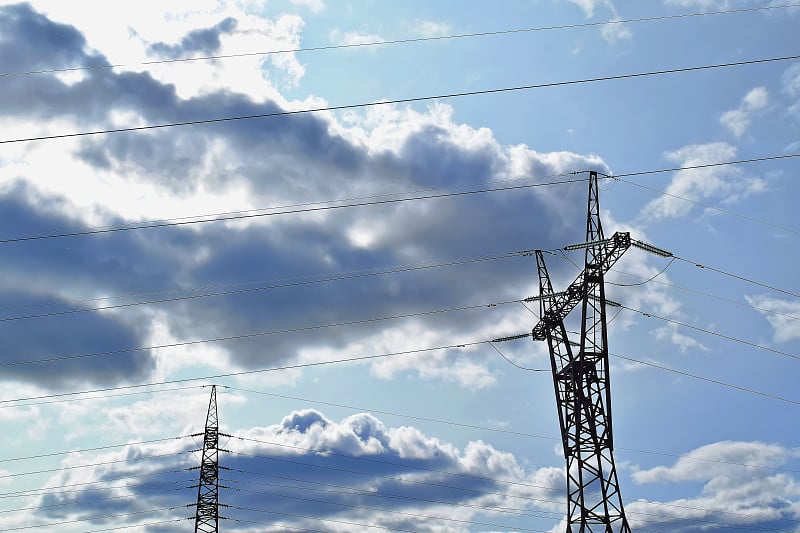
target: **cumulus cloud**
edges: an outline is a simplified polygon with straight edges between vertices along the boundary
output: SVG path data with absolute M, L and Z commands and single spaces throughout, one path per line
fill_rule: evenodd
M 413 516 L 423 514 L 428 518 L 414 521 L 415 531 L 459 531 L 480 512 L 483 524 L 498 526 L 531 510 L 547 511 L 560 508 L 565 480 L 561 469 L 546 467 L 532 472 L 518 463 L 514 456 L 481 441 L 469 441 L 462 449 L 408 426 L 389 427 L 372 415 L 362 412 L 335 422 L 313 408 L 290 412 L 279 423 L 247 429 L 225 438 L 227 452 L 220 453 L 220 503 L 227 505 L 225 515 L 244 522 L 226 522 L 226 529 L 247 531 L 246 522 L 268 522 L 288 528 L 305 528 L 316 524 L 367 523 L 383 527 L 401 527 Z M 44 492 L 35 497 L 35 509 L 27 514 L 39 524 L 70 520 L 84 521 L 94 516 L 117 515 L 96 522 L 133 525 L 140 521 L 136 511 L 152 510 L 147 518 L 168 520 L 183 517 L 185 503 L 194 499 L 197 470 L 185 470 L 199 461 L 190 451 L 196 444 L 188 438 L 170 442 L 134 445 L 121 450 L 99 454 L 83 453 L 70 455 L 61 462 L 63 469 L 43 484 Z M 5 528 L 17 523 L 20 517 L 6 513 L 0 519 Z
M 122 233 L 70 241 L 56 268 L 48 241 L 14 247 L 14 261 L 5 263 L 9 306 L 52 304 L 71 315 L 75 342 L 56 348 L 58 336 L 34 338 L 35 327 L 48 319 L 31 319 L 18 342 L 42 345 L 29 353 L 22 344 L 5 358 L 67 356 L 76 353 L 139 349 L 152 345 L 308 327 L 457 306 L 487 303 L 528 295 L 534 283 L 527 259 L 477 262 L 453 269 L 443 268 L 283 288 L 264 289 L 281 280 L 480 256 L 535 247 L 550 248 L 580 237 L 568 233 L 582 214 L 586 184 L 571 186 L 543 186 L 516 193 L 467 196 L 444 202 L 404 202 L 369 208 L 326 211 L 295 217 L 268 216 L 235 223 L 189 226 L 146 232 Z M 3 152 L 4 180 L 0 185 L 8 210 L 8 231 L 47 233 L 209 212 L 243 210 L 432 188 L 486 187 L 500 180 L 523 179 L 587 169 L 608 170 L 600 157 L 566 152 L 543 153 L 525 145 L 507 146 L 497 141 L 490 130 L 459 123 L 448 105 L 424 107 L 378 106 L 363 114 L 302 114 L 197 127 L 176 128 L 7 147 Z M 196 80 L 166 79 L 144 71 L 88 70 L 80 81 L 68 82 L 51 75 L 9 80 L 0 110 L 3 119 L 21 132 L 74 131 L 107 127 L 119 120 L 150 124 L 225 116 L 252 115 L 302 109 L 310 103 L 285 100 L 262 78 L 258 98 L 246 79 L 231 78 L 226 89 L 210 84 L 199 90 Z M 497 325 L 516 330 L 525 318 L 517 308 L 501 307 L 486 313 L 467 312 L 319 329 L 317 335 L 281 335 L 212 344 L 150 354 L 143 350 L 102 357 L 117 374 L 105 376 L 91 358 L 70 361 L 75 379 L 139 379 L 154 371 L 161 380 L 183 368 L 253 369 L 288 361 L 306 362 L 413 349 L 497 336 Z M 457 350 L 399 365 L 375 366 L 376 375 L 386 379 L 411 371 L 425 378 L 449 380 L 474 389 L 491 386 L 496 380 L 489 368 L 497 356 L 485 349 L 466 354 Z M 0 38 L 4 53 L 16 58 L 25 26 L 36 27 L 39 36 L 60 35 L 63 65 L 105 62 L 106 57 L 89 51 L 80 30 L 55 22 L 27 7 L 0 8 L 5 31 Z M 104 311 L 74 300 L 125 293 L 144 293 L 179 288 L 192 297 L 136 306 L 140 301 L 165 300 L 164 295 L 125 298 L 125 306 Z M 256 28 L 277 30 L 284 20 L 255 22 L 240 13 L 220 43 Z M 198 297 L 220 290 L 190 291 L 194 287 L 234 287 L 249 289 L 227 297 Z M 46 387 L 56 386 L 45 374 L 20 371 L 17 375 Z M 30 63 L 55 66 L 46 49 Z M 290 20 L 283 36 L 295 39 L 298 26 Z M 538 212 L 545 223 L 530 226 L 527 216 Z M 31 93 L 50 95 L 26 106 Z M 69 174 L 70 180 L 50 178 Z
M 742 99 L 738 108 L 723 113 L 720 118 L 720 123 L 730 131 L 735 137 L 741 137 L 748 129 L 756 115 L 767 107 L 769 100 L 769 96 L 767 90 L 763 87 L 756 87 L 747 93 Z
M 781 446 L 759 442 L 722 441 L 700 447 L 682 456 L 672 466 L 661 466 L 633 472 L 633 479 L 639 484 L 658 484 L 691 482 L 704 484 L 701 493 L 695 497 L 665 502 L 638 500 L 626 505 L 633 526 L 645 527 L 657 525 L 665 530 L 687 533 L 704 530 L 712 524 L 729 524 L 740 527 L 788 527 L 799 518 L 796 503 L 800 495 L 800 484 L 792 476 L 776 470 L 792 456 L 792 451 Z
M 336 45 L 344 45 L 346 46 L 367 44 L 385 41 L 380 35 L 366 33 L 355 31 L 348 31 L 344 32 L 338 29 L 333 29 L 330 34 L 330 41 Z
M 759 296 L 746 296 L 747 301 L 753 306 L 758 308 L 758 312 L 764 316 L 773 328 L 773 337 L 776 342 L 787 342 L 800 337 L 800 303 L 795 300 L 784 300 L 763 295 Z
M 324 0 L 290 0 L 292 4 L 306 7 L 315 13 L 319 13 L 323 11 L 326 7 Z
M 795 63 L 786 69 L 781 78 L 783 86 L 783 90 L 788 96 L 794 100 L 794 103 L 789 106 L 789 112 L 795 116 L 800 118 L 800 63 Z
M 650 221 L 681 217 L 690 213 L 693 208 L 692 202 L 700 202 L 715 201 L 725 203 L 732 203 L 766 189 L 766 181 L 761 178 L 749 176 L 739 169 L 724 167 L 711 167 L 679 170 L 674 175 L 666 191 L 667 195 L 661 196 L 647 204 L 640 213 L 642 219 Z M 722 142 L 688 145 L 665 154 L 666 159 L 682 167 L 696 166 L 727 161 L 735 158 L 737 151 L 735 146 Z M 680 198 L 691 200 L 686 202 Z
M 445 22 L 439 22 L 431 20 L 417 20 L 414 24 L 414 32 L 422 37 L 437 37 L 447 35 L 452 32 L 451 26 Z
M 235 30 L 237 23 L 236 19 L 229 17 L 210 28 L 191 31 L 187 34 L 176 44 L 167 44 L 162 42 L 154 43 L 149 46 L 149 51 L 159 56 L 170 59 L 190 57 L 195 54 L 211 55 L 219 51 L 221 46 L 220 35 L 230 33 Z

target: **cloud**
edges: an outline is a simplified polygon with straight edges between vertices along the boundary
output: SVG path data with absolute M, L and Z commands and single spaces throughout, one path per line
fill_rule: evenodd
M 792 456 L 792 452 L 781 446 L 759 442 L 723 441 L 699 447 L 683 455 L 671 466 L 661 466 L 633 472 L 633 479 L 639 484 L 690 483 L 703 482 L 702 492 L 695 497 L 665 502 L 638 500 L 626 505 L 633 527 L 644 528 L 657 525 L 664 530 L 686 533 L 702 531 L 714 524 L 727 524 L 754 528 L 769 527 L 781 529 L 788 527 L 798 519 L 797 501 L 800 496 L 800 484 L 791 476 L 776 470 Z
M 705 11 L 712 9 L 727 9 L 728 4 L 727 0 L 723 0 L 723 2 L 719 2 L 718 0 L 664 0 L 665 5 L 679 7 L 699 9 Z
M 290 412 L 280 423 L 238 431 L 233 438 L 225 437 L 227 452 L 220 453 L 220 503 L 226 504 L 226 515 L 245 522 L 226 522 L 226 530 L 247 531 L 246 522 L 271 522 L 286 528 L 308 528 L 313 524 L 368 523 L 381 527 L 399 528 L 419 513 L 431 518 L 415 522 L 414 529 L 422 532 L 457 531 L 481 513 L 488 522 L 502 523 L 531 510 L 547 511 L 560 508 L 565 481 L 562 469 L 547 467 L 528 472 L 509 452 L 503 452 L 482 441 L 470 441 L 462 449 L 408 426 L 386 427 L 382 421 L 365 412 L 336 421 L 311 408 Z M 53 475 L 43 486 L 51 489 L 36 498 L 37 509 L 28 513 L 41 524 L 64 520 L 85 520 L 90 516 L 133 513 L 139 511 L 183 506 L 197 494 L 191 488 L 198 471 L 185 469 L 197 464 L 198 457 L 187 452 L 197 443 L 184 439 L 167 443 L 132 445 L 125 449 L 102 454 L 73 454 L 61 463 L 72 468 Z M 156 516 L 166 519 L 183 516 L 181 509 L 149 513 L 148 520 Z M 114 518 L 114 524 L 136 524 L 137 515 Z M 0 524 L 9 528 L 14 517 L 3 515 Z
M 781 78 L 784 93 L 786 94 L 795 101 L 788 109 L 789 113 L 797 117 L 800 117 L 800 63 L 793 64 L 785 70 Z
M 330 34 L 330 40 L 334 45 L 355 46 L 385 41 L 382 37 L 376 34 L 371 34 L 354 31 L 343 32 L 337 29 L 333 29 Z
M 742 136 L 748 129 L 756 115 L 767 107 L 769 100 L 768 91 L 763 87 L 756 87 L 747 93 L 742 99 L 738 108 L 723 113 L 720 118 L 720 123 L 738 138 Z
M 324 0 L 290 0 L 292 4 L 309 8 L 313 13 L 319 13 L 326 9 L 326 5 Z
M 581 8 L 584 12 L 587 18 L 591 18 L 594 14 L 595 7 L 600 3 L 600 0 L 566 0 Z
M 632 30 L 624 24 L 620 22 L 614 22 L 603 25 L 601 32 L 602 37 L 608 42 L 612 44 L 621 41 L 630 41 L 633 36 Z M 620 20 L 616 16 L 615 21 Z
M 675 324 L 669 324 L 663 327 L 659 328 L 654 332 L 657 340 L 668 340 L 680 349 L 683 354 L 690 350 L 696 350 L 706 352 L 710 351 L 705 345 L 693 338 L 680 332 L 678 326 Z
M 237 25 L 236 19 L 229 17 L 210 28 L 191 31 L 187 34 L 176 44 L 171 45 L 161 42 L 152 44 L 147 48 L 150 52 L 166 59 L 170 59 L 190 57 L 195 54 L 200 55 L 209 55 L 219 52 L 221 45 L 220 36 L 224 34 L 232 33 L 235 29 Z
M 539 152 L 525 145 L 501 145 L 489 130 L 457 122 L 450 106 L 436 104 L 423 109 L 381 105 L 361 114 L 302 114 L 219 124 L 11 146 L 3 152 L 4 180 L 0 190 L 9 205 L 7 232 L 47 233 L 209 212 L 231 211 L 432 188 L 450 190 L 497 185 L 498 180 L 521 179 L 587 169 L 609 170 L 600 157 L 566 152 Z M 60 243 L 52 241 L 16 246 L 5 279 L 24 291 L 8 292 L 8 306 L 56 302 L 66 311 L 78 310 L 71 301 L 106 295 L 204 287 L 264 287 L 286 279 L 480 256 L 488 253 L 554 247 L 574 240 L 575 218 L 583 219 L 585 184 L 535 187 L 525 191 L 459 197 L 446 201 L 417 201 L 292 216 L 255 218 L 235 223 L 189 226 L 62 241 L 71 253 L 54 262 Z M 527 259 L 497 261 L 281 289 L 255 290 L 225 297 L 187 299 L 137 306 L 136 302 L 163 299 L 163 294 L 125 299 L 126 307 L 101 312 L 79 313 L 73 322 L 86 330 L 108 323 L 106 337 L 85 335 L 67 350 L 41 347 L 39 356 L 113 350 L 328 324 L 495 301 L 529 295 L 534 283 Z M 184 89 L 145 71 L 89 70 L 80 81 L 69 83 L 50 75 L 8 82 L 0 117 L 19 132 L 75 131 L 102 128 L 121 120 L 152 124 L 220 116 L 256 115 L 304 108 L 310 103 L 254 96 L 235 90 L 248 80 L 231 79 L 231 89 Z M 100 359 L 120 362 L 120 374 L 138 379 L 151 372 L 161 379 L 185 369 L 254 369 L 289 361 L 306 362 L 414 349 L 496 336 L 498 323 L 510 331 L 531 319 L 505 306 L 486 313 L 465 312 L 318 329 L 314 335 L 285 334 L 240 341 L 130 355 L 129 367 L 123 354 Z M 452 381 L 474 389 L 494 385 L 491 351 L 465 354 L 458 349 L 432 357 L 373 368 L 385 380 L 413 371 L 425 378 Z M 75 28 L 62 28 L 35 11 L 3 9 L 0 16 L 9 36 L 20 35 L 29 24 L 38 30 L 25 39 L 58 33 L 69 36 L 62 52 L 78 63 L 96 60 Z M 251 27 L 270 27 L 238 14 L 234 37 Z M 80 359 L 70 362 L 76 379 L 94 362 Z M 53 387 L 54 380 L 28 371 L 25 378 Z M 19 342 L 33 342 L 34 325 L 46 319 L 34 319 Z M 9 38 L 1 42 L 11 56 L 20 43 Z M 530 212 L 537 212 L 547 224 L 528 224 Z M 32 94 L 48 94 L 34 105 L 23 105 Z
M 693 205 L 679 198 L 683 198 L 695 202 L 715 201 L 725 203 L 732 203 L 766 189 L 766 183 L 762 178 L 748 176 L 738 169 L 721 167 L 686 169 L 676 172 L 666 190 L 667 195 L 661 196 L 650 202 L 642 209 L 640 216 L 645 220 L 653 221 L 681 217 L 691 213 Z M 734 159 L 737 151 L 734 146 L 723 142 L 689 145 L 665 154 L 666 159 L 683 167 L 695 166 L 726 161 Z
M 632 41 L 633 33 L 630 27 L 620 22 L 621 18 L 615 4 L 612 0 L 566 0 L 581 8 L 584 12 L 587 18 L 592 18 L 595 14 L 597 8 L 602 7 L 610 12 L 613 23 L 604 24 L 601 29 L 601 35 L 604 40 L 610 44 L 614 44 L 621 41 Z
M 438 37 L 447 35 L 452 32 L 452 28 L 448 23 L 429 20 L 420 20 L 415 20 L 413 32 L 422 37 Z
M 800 337 L 800 302 L 788 300 L 784 300 L 761 295 L 763 296 L 746 296 L 747 301 L 753 306 L 758 308 L 758 312 L 765 317 L 773 329 L 773 337 L 776 342 L 787 342 Z

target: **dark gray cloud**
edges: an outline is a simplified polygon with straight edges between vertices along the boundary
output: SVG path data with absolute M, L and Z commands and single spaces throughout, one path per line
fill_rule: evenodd
M 331 211 L 314 215 L 274 217 L 245 226 L 214 224 L 21 243 L 3 248 L 6 278 L 15 291 L 8 292 L 8 306 L 51 299 L 67 312 L 78 306 L 63 302 L 68 296 L 151 292 L 159 290 L 247 283 L 243 287 L 257 287 L 304 276 L 488 255 L 498 252 L 563 246 L 567 229 L 576 230 L 567 240 L 580 240 L 586 184 L 535 189 Z M 511 153 L 481 132 L 464 141 L 469 132 L 423 114 L 393 125 L 397 145 L 369 149 L 332 128 L 331 119 L 312 113 L 264 119 L 92 137 L 81 140 L 75 156 L 99 173 L 110 173 L 139 184 L 142 180 L 158 186 L 179 201 L 200 189 L 223 192 L 238 183 L 263 206 L 435 187 L 486 186 L 509 174 Z M 530 259 L 514 259 L 370 278 L 130 307 L 96 315 L 121 325 L 115 348 L 138 348 L 157 325 L 165 325 L 176 340 L 193 340 L 356 320 L 525 297 L 534 282 L 535 267 Z M 256 102 L 246 95 L 217 90 L 184 100 L 172 86 L 143 73 L 89 70 L 83 79 L 70 85 L 51 75 L 12 80 L 0 109 L 5 116 L 67 117 L 99 128 L 115 111 L 133 112 L 149 124 L 282 111 L 274 101 Z M 386 321 L 357 327 L 320 329 L 306 334 L 279 335 L 225 344 L 235 368 L 260 368 L 291 360 L 306 348 L 342 349 L 357 340 L 390 332 L 410 322 Z M 5 192 L 5 234 L 62 232 L 85 227 L 73 219 L 52 213 L 74 212 L 68 200 L 36 191 L 32 185 L 20 185 Z M 5 42 L 21 48 L 59 30 L 69 35 L 74 57 L 89 62 L 79 31 L 65 29 L 26 7 L 0 11 L 0 18 L 18 34 L 36 22 L 22 40 Z M 429 316 L 417 321 L 450 341 L 467 341 L 506 311 Z M 530 176 L 596 166 L 596 160 L 568 153 L 547 159 L 530 152 L 519 163 Z M 91 313 L 58 318 L 32 319 L 25 335 L 33 335 L 35 324 L 77 324 Z M 101 344 L 54 349 L 52 355 L 97 351 Z M 170 297 L 170 293 L 102 303 L 128 303 Z M 52 386 L 52 381 L 28 372 L 25 377 Z M 94 363 L 87 360 L 71 362 L 76 370 Z M 119 376 L 131 375 L 131 369 L 120 363 Z M 124 222 L 111 214 L 109 224 Z M 150 311 L 160 311 L 158 324 Z M 109 335 L 102 347 L 113 345 Z M 137 376 L 150 367 L 144 363 Z
M 55 23 L 33 9 L 29 3 L 0 6 L 0 72 L 6 73 L 88 66 L 95 64 L 101 64 L 105 61 L 101 56 L 89 54 L 86 48 L 87 44 L 85 38 L 77 29 L 70 25 Z M 5 85 L 10 80 L 3 80 Z
M 221 45 L 220 35 L 233 33 L 238 25 L 236 19 L 229 17 L 210 28 L 189 31 L 177 44 L 169 44 L 162 42 L 151 44 L 148 48 L 149 52 L 165 59 L 171 59 L 189 57 L 196 55 L 210 55 L 219 51 Z
M 248 521 L 327 530 L 336 520 L 398 528 L 411 519 L 414 531 L 456 530 L 463 524 L 443 519 L 418 519 L 412 515 L 416 513 L 468 520 L 482 508 L 499 523 L 514 519 L 514 513 L 490 511 L 496 507 L 536 508 L 535 495 L 545 500 L 558 498 L 564 486 L 537 486 L 510 456 L 480 442 L 472 442 L 462 451 L 409 427 L 387 429 L 380 420 L 363 412 L 338 422 L 327 419 L 322 413 L 311 409 L 292 412 L 280 423 L 239 433 L 224 446 L 231 451 L 220 455 L 220 502 L 225 506 L 225 531 L 248 530 Z M 133 447 L 121 455 L 131 460 L 81 474 L 67 472 L 58 476 L 58 483 L 68 485 L 74 476 L 103 483 L 41 497 L 36 515 L 51 521 L 181 506 L 194 502 L 197 470 L 184 470 L 197 464 L 197 456 L 185 453 L 195 444 L 187 442 L 179 448 L 170 445 L 170 456 L 149 458 L 158 454 L 153 446 Z M 133 519 L 111 518 L 97 523 L 130 523 Z M 164 517 L 186 516 L 186 508 L 165 513 Z M 108 488 L 122 484 L 119 479 L 126 476 L 124 492 Z M 477 455 L 486 461 L 475 461 Z

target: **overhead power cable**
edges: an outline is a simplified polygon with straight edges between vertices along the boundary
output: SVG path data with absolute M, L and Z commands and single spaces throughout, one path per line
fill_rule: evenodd
M 144 131 L 168 128 L 278 117 L 312 113 L 358 109 L 362 108 L 458 98 L 470 96 L 505 93 L 518 91 L 631 79 L 736 67 L 751 65 L 790 61 L 800 59 L 800 55 L 788 55 L 777 57 L 763 58 L 733 62 L 658 70 L 587 78 L 573 80 L 541 83 L 509 87 L 450 93 L 426 96 L 390 99 L 373 102 L 320 107 L 243 115 L 164 123 L 130 127 L 125 127 L 7 139 L 0 140 L 0 144 L 5 144 L 82 137 L 114 133 Z
M 0 244 L 14 243 L 68 237 L 94 235 L 126 231 L 189 225 L 204 223 L 257 218 L 293 214 L 328 211 L 356 207 L 372 206 L 394 204 L 409 201 L 427 200 L 525 189 L 565 184 L 587 182 L 588 178 L 578 178 L 559 181 L 485 188 L 472 190 L 420 195 L 400 198 L 346 203 L 339 205 L 330 205 L 279 210 L 262 213 L 256 213 L 215 217 L 186 221 L 157 221 L 134 225 L 115 227 L 98 227 L 68 232 L 1 238 Z
M 752 347 L 758 349 L 770 352 L 787 357 L 800 360 L 800 355 L 787 352 L 749 341 L 743 339 L 704 328 L 676 320 L 622 305 L 618 306 L 646 317 L 658 319 L 678 326 L 692 329 L 706 334 L 715 336 Z
M 399 417 L 404 419 L 442 424 L 451 426 L 532 438 L 556 441 L 560 441 L 560 437 L 549 436 L 525 432 L 511 430 L 499 427 L 484 426 L 437 418 L 426 417 L 393 411 L 382 410 L 369 407 L 358 406 L 269 392 L 219 384 L 220 388 L 232 391 L 266 396 L 346 409 L 358 412 L 366 412 Z M 619 450 L 685 459 L 686 460 L 737 465 L 745 467 L 762 468 L 760 465 L 722 461 L 710 458 L 692 457 L 685 457 L 686 454 L 620 447 L 616 446 Z M 687 374 L 687 376 L 750 393 L 761 395 L 765 393 L 731 385 L 704 377 Z M 656 365 L 612 353 L 615 357 L 672 372 L 683 373 L 682 371 Z M 773 399 L 783 399 L 769 395 Z M 769 469 L 775 469 L 768 467 L 762 467 Z
M 12 367 L 51 363 L 72 360 L 117 355 L 127 353 L 143 352 L 152 350 L 190 346 L 234 340 L 239 340 L 291 333 L 300 333 L 314 330 L 356 325 L 360 325 L 390 320 L 409 318 L 460 311 L 483 309 L 518 303 L 518 300 L 514 300 L 448 308 L 387 316 L 297 327 L 277 330 L 254 332 L 215 338 L 176 342 L 166 344 L 104 351 L 51 357 L 33 360 L 22 360 L 0 364 L 0 368 L 5 367 Z
M 732 9 L 624 19 L 617 18 L 604 21 L 510 29 L 434 36 L 407 38 L 356 43 L 257 51 L 155 60 L 134 63 L 100 64 L 75 67 L 58 68 L 0 73 L 0 77 L 8 77 L 105 69 L 137 67 L 187 62 L 195 62 L 246 57 L 258 57 L 271 55 L 369 47 L 471 38 L 546 31 L 599 27 L 646 22 L 673 20 L 731 14 L 742 14 L 799 7 L 800 4 L 785 4 L 736 9 Z
M 448 344 L 439 346 L 360 356 L 348 357 L 331 360 L 293 364 L 250 370 L 237 371 L 199 377 L 181 378 L 156 382 L 124 385 L 71 392 L 56 393 L 0 400 L 0 409 L 4 406 L 13 406 L 14 403 L 57 398 L 69 398 L 77 395 L 103 393 L 107 392 L 134 389 L 162 385 L 168 385 L 200 381 L 205 381 L 271 372 L 313 367 L 344 363 L 370 360 L 416 354 L 448 349 L 462 349 L 487 343 L 488 339 L 454 344 Z
M 61 484 L 56 487 L 46 487 L 20 490 L 16 491 L 0 493 L 0 499 L 50 495 L 56 495 L 64 493 L 69 493 L 80 492 L 81 488 L 77 490 L 73 487 L 84 487 L 98 485 L 104 485 L 108 483 L 133 479 L 139 479 L 166 474 L 181 473 L 186 473 L 186 468 L 176 469 L 171 469 L 157 470 L 143 474 L 132 474 L 99 480 L 67 484 Z M 196 478 L 189 480 L 177 480 L 173 482 L 146 482 L 149 484 L 179 484 L 189 482 L 196 482 Z M 130 488 L 128 484 L 105 486 L 104 489 L 109 490 L 123 488 Z M 73 490 L 64 490 L 66 487 Z
M 61 525 L 73 524 L 85 522 L 92 522 L 110 519 L 111 518 L 117 518 L 147 514 L 153 514 L 167 511 L 171 511 L 186 507 L 187 506 L 179 506 L 167 507 L 123 513 L 91 516 L 84 518 L 41 524 L 13 527 L 5 527 L 4 532 L 25 530 L 32 529 L 37 529 Z M 141 526 L 137 524 L 129 527 Z
M 773 286 L 747 277 L 732 273 L 722 269 L 711 266 L 675 255 L 676 259 L 693 265 L 701 269 L 709 270 L 738 280 L 777 292 L 785 294 L 796 298 L 800 298 L 800 294 Z
M 551 487 L 527 483 L 513 480 L 503 479 L 499 479 L 478 474 L 474 474 L 465 472 L 458 472 L 417 465 L 413 465 L 380 459 L 363 455 L 355 455 L 325 448 L 317 448 L 252 438 L 220 433 L 220 434 L 235 440 L 285 448 L 307 452 L 314 454 L 321 454 L 347 458 L 359 461 L 413 469 L 419 471 L 444 474 L 449 476 L 483 480 L 505 485 L 510 485 L 539 488 L 551 489 Z
M 75 453 L 80 453 L 98 451 L 124 447 L 173 441 L 203 435 L 199 434 L 154 439 L 128 442 L 121 444 L 117 444 L 70 450 L 18 457 L 10 458 L 6 459 L 0 458 L 0 463 L 8 462 L 12 462 L 49 457 L 65 455 Z
M 793 320 L 800 320 L 800 316 L 793 315 L 776 311 L 755 305 L 753 305 L 740 301 L 699 290 L 651 278 L 646 280 L 647 283 L 654 283 L 679 290 L 724 302 L 733 304 L 763 313 L 787 318 Z M 612 267 L 610 271 L 620 274 L 645 280 L 645 277 L 637 274 L 616 269 Z M 628 285 L 606 282 L 607 284 L 626 286 Z
M 402 266 L 391 268 L 334 273 L 327 277 L 308 277 L 267 285 L 230 290 L 211 292 L 125 303 L 41 313 L 0 318 L 0 323 L 5 322 L 60 316 L 115 309 L 199 299 L 213 297 L 254 293 L 269 290 L 367 278 L 371 277 L 469 264 L 529 256 L 533 251 L 524 250 L 491 256 L 477 257 L 426 264 Z M 188 291 L 193 289 L 184 289 Z
M 459 519 L 450 517 L 429 515 L 379 507 L 340 502 L 306 497 L 283 493 L 271 493 L 240 488 L 235 488 L 230 490 L 260 495 L 273 496 L 312 503 L 341 507 L 373 511 L 377 511 L 394 515 L 399 515 L 419 519 L 443 521 L 469 525 L 474 525 L 495 528 L 503 528 L 508 530 L 512 529 L 516 531 L 540 531 L 527 528 L 516 526 L 512 528 L 511 526 Z M 444 505 L 450 505 L 448 502 Z
M 676 199 L 730 216 L 739 218 L 775 229 L 796 235 L 800 235 L 800 230 L 771 222 L 751 216 L 739 213 L 708 203 L 690 199 L 667 191 L 635 182 L 623 179 L 619 176 L 610 176 L 614 179 L 620 182 L 656 193 L 660 195 Z M 777 159 L 782 156 L 776 156 Z M 761 159 L 765 161 L 770 159 Z M 684 170 L 683 168 L 678 170 Z
M 99 462 L 67 466 L 63 466 L 58 468 L 47 469 L 4 474 L 0 475 L 0 479 L 5 479 L 38 474 L 60 472 L 68 470 L 72 470 L 86 468 L 131 462 L 137 462 L 149 459 L 168 457 L 173 457 L 195 452 L 199 450 L 186 450 L 179 452 L 166 453 L 158 454 L 152 454 L 144 456 Z
M 140 223 L 120 226 L 95 226 L 72 232 L 0 237 L 0 244 L 68 237 L 92 235 L 146 229 L 230 221 L 234 220 L 338 209 L 442 198 L 447 197 L 525 189 L 535 187 L 584 182 L 589 178 L 531 184 L 515 187 L 503 187 L 462 191 L 451 191 L 445 194 L 408 196 L 373 202 L 353 202 L 353 200 L 409 195 L 416 191 L 410 191 L 350 198 L 294 204 L 241 211 L 205 214 L 183 217 L 144 221 Z M 787 154 L 670 168 L 631 172 L 612 176 L 601 174 L 603 179 L 617 179 L 624 176 L 636 176 L 696 169 L 755 163 L 800 157 L 800 153 Z M 589 171 L 573 172 L 508 180 L 489 180 L 501 183 L 548 179 L 581 174 Z M 725 210 L 730 214 L 744 219 L 748 216 Z M 433 189 L 421 189 L 417 191 L 441 191 L 448 189 L 435 188 Z M 341 205 L 320 205 L 347 202 Z M 777 227 L 771 223 L 760 221 L 767 225 Z
M 463 507 L 479 509 L 497 513 L 511 513 L 515 515 L 549 519 L 563 516 L 563 513 L 548 511 L 532 511 L 523 508 L 489 507 L 463 503 L 421 499 L 410 497 L 400 497 L 407 500 L 447 505 L 449 507 Z M 352 508 L 376 510 L 394 513 L 399 512 L 382 508 L 378 508 L 332 501 L 313 499 L 281 493 L 250 490 L 237 487 L 226 487 L 235 492 L 244 492 L 267 496 L 274 496 Z M 347 490 L 335 490 L 311 488 L 307 486 L 285 485 L 270 483 L 269 487 L 285 488 L 304 491 L 308 490 L 336 494 L 382 497 L 382 493 L 337 485 L 333 485 Z M 679 505 L 665 504 L 658 502 L 651 502 L 667 506 L 688 509 L 753 518 L 757 515 L 720 510 Z M 631 515 L 675 519 L 670 515 L 641 512 L 632 512 Z M 775 529 L 746 526 L 749 531 L 783 531 Z M 435 517 L 401 512 L 401 514 L 407 514 L 424 518 L 450 520 L 443 517 Z M 541 503 L 563 505 L 562 501 L 547 500 L 541 499 Z M 301 480 L 296 480 L 302 483 L 312 483 L 330 486 L 332 484 Z M 465 521 L 471 524 L 492 526 L 493 524 Z M 238 483 L 239 480 L 224 479 L 225 483 Z M 738 529 L 736 524 L 723 524 L 727 527 Z M 242 482 L 251 485 L 257 484 L 252 482 Z M 283 477 L 267 475 L 264 477 Z M 695 520 L 687 519 L 690 523 Z M 661 523 L 656 521 L 654 525 Z
M 364 496 L 376 498 L 427 503 L 427 504 L 446 505 L 474 509 L 496 513 L 510 513 L 543 518 L 542 514 L 560 515 L 563 513 L 554 513 L 546 511 L 531 511 L 527 509 L 516 507 L 507 507 L 487 506 L 442 500 L 390 493 L 380 489 L 374 490 L 370 488 L 366 489 L 320 481 L 295 478 L 272 473 L 256 472 L 235 468 L 231 468 L 226 471 L 264 478 L 277 479 L 292 481 L 303 484 L 302 486 L 294 486 L 269 483 L 269 487 L 276 487 L 348 495 Z M 246 481 L 224 477 L 220 482 L 263 486 L 264 482 Z M 554 501 L 541 499 L 537 502 L 544 503 L 563 504 L 563 501 Z M 307 485 L 316 485 L 326 487 L 332 487 L 335 489 L 310 487 Z M 227 487 L 233 491 L 237 488 Z

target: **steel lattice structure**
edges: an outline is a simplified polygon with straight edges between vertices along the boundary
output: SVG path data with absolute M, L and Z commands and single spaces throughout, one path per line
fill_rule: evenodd
M 195 527 L 195 532 L 210 533 L 217 533 L 219 522 L 219 451 L 218 444 L 219 440 L 218 417 L 216 395 L 216 386 L 213 384 L 205 427 L 201 464 L 199 468 L 200 474 L 196 506 Z
M 564 292 L 554 293 L 542 252 L 536 252 L 539 281 L 541 320 L 532 331 L 533 340 L 546 340 L 549 349 L 563 446 L 566 463 L 568 500 L 567 515 L 567 533 L 631 533 L 624 511 L 613 456 L 613 442 L 604 275 L 631 245 L 630 234 L 617 232 L 610 240 L 604 238 L 599 212 L 597 172 L 590 175 L 586 242 L 568 249 L 585 248 L 585 268 Z M 580 302 L 581 306 L 580 343 L 574 343 L 569 340 L 564 322 L 565 318 Z

